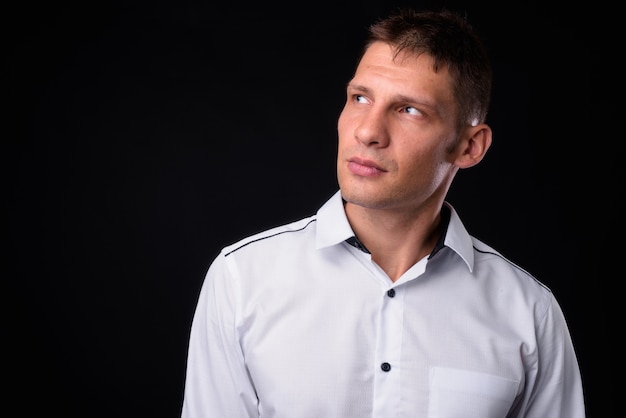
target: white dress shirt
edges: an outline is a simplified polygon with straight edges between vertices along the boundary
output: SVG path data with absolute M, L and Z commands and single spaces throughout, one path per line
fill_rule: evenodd
M 483 243 L 469 235 L 451 205 L 445 204 L 450 216 L 447 230 L 434 252 L 411 267 L 394 284 L 365 249 L 359 248 L 344 211 L 339 190 L 314 216 L 262 232 L 225 247 L 210 266 L 201 291 L 191 329 L 182 418 L 359 418 L 378 417 L 481 418 L 523 417 L 530 418 L 584 418 L 585 413 L 580 372 L 565 318 L 551 291 L 525 271 Z

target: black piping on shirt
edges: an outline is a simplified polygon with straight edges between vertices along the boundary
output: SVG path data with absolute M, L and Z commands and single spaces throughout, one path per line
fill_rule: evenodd
M 285 233 L 293 232 L 297 232 L 305 229 L 314 222 L 316 221 L 316 219 L 312 219 L 305 225 L 302 228 L 294 230 L 287 230 L 281 231 L 271 235 L 260 237 L 254 240 L 249 241 L 234 249 L 225 254 L 225 257 L 252 243 L 273 237 Z

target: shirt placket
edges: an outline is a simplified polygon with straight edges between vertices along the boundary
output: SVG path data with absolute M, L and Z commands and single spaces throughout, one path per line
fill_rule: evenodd
M 403 335 L 404 285 L 385 289 L 381 295 L 383 299 L 381 305 L 378 335 L 374 365 L 374 398 L 373 405 L 374 417 L 395 416 L 393 409 L 399 406 L 398 395 L 401 391 L 402 383 L 401 378 L 402 374 L 401 357 L 402 339 Z

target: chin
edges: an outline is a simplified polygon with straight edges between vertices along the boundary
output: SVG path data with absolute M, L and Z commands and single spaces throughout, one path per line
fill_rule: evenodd
M 362 190 L 354 190 L 354 188 L 342 188 L 341 193 L 343 200 L 351 204 L 367 208 L 374 209 L 381 208 L 385 207 L 385 203 L 386 201 L 383 195 L 374 192 Z

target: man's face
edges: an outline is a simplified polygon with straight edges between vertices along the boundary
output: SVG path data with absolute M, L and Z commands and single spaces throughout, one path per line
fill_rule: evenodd
M 449 75 L 445 68 L 436 73 L 433 69 L 431 57 L 424 54 L 417 56 L 401 54 L 394 59 L 393 51 L 389 45 L 377 41 L 365 52 L 347 89 L 347 100 L 338 121 L 338 148 L 337 171 L 339 184 L 344 200 L 371 209 L 417 209 L 425 203 L 442 200 L 458 168 L 454 164 L 457 152 L 454 147 L 458 133 L 455 122 L 457 111 Z

